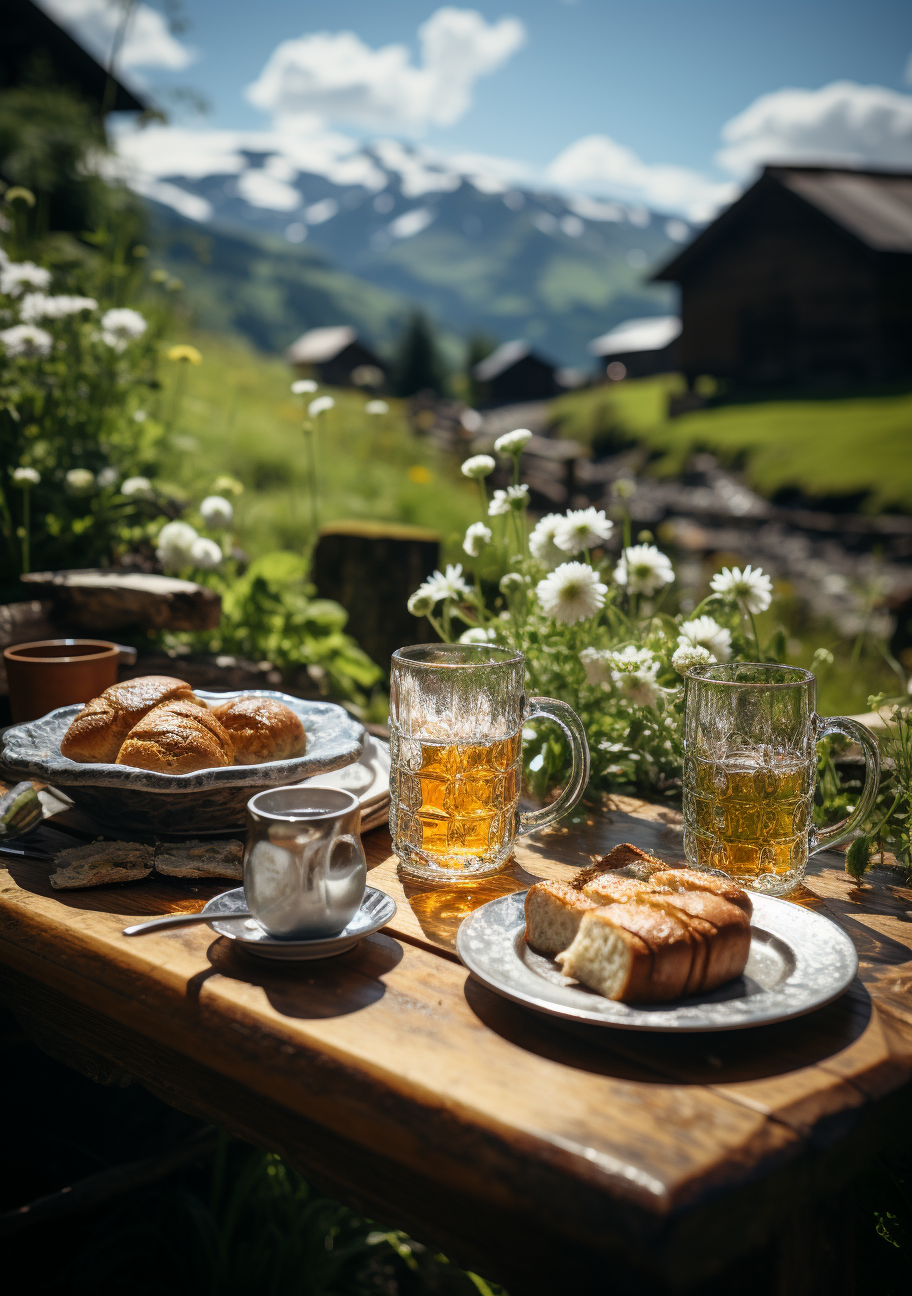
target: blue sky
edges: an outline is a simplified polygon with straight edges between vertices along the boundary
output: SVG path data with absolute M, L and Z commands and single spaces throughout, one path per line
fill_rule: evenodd
M 340 131 L 353 141 L 381 135 L 414 140 L 445 155 L 482 154 L 515 163 L 528 177 L 583 192 L 639 196 L 649 204 L 685 211 L 716 205 L 761 162 L 775 156 L 876 163 L 912 169 L 912 4 L 888 0 L 527 0 L 439 7 L 430 0 L 334 0 L 333 5 L 269 0 L 183 0 L 189 29 L 175 40 L 163 26 L 154 0 L 148 0 L 125 47 L 123 74 L 165 97 L 173 85 L 191 85 L 208 97 L 213 109 L 206 118 L 174 118 L 195 131 L 277 131 L 294 136 Z M 113 20 L 112 0 L 40 0 L 99 48 Z M 425 24 L 444 52 L 434 72 L 418 32 Z M 447 61 L 448 42 L 462 31 L 468 42 L 462 61 Z M 244 93 L 255 82 L 258 107 Z M 302 75 L 310 88 L 299 94 Z

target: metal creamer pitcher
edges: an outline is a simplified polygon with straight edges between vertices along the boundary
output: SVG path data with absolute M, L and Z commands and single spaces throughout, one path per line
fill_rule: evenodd
M 360 802 L 354 794 L 338 789 L 292 786 L 262 791 L 250 799 L 247 808 L 248 831 L 244 857 L 244 890 L 250 912 L 267 933 L 275 938 L 300 939 L 327 937 L 341 932 L 356 915 L 364 896 L 366 884 L 366 861 L 360 838 Z

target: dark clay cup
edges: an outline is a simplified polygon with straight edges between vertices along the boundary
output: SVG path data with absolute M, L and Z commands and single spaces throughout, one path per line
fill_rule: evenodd
M 39 718 L 59 707 L 88 701 L 116 682 L 121 649 L 113 642 L 93 639 L 58 639 L 19 644 L 6 648 L 3 653 L 8 681 L 13 723 L 20 723 Z

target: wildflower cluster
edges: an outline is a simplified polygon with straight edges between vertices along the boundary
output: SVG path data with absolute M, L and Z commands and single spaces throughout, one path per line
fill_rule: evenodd
M 756 569 L 725 568 L 713 577 L 707 598 L 687 616 L 672 609 L 675 575 L 671 559 L 644 533 L 632 544 L 628 517 L 619 525 L 600 508 L 588 507 L 547 514 L 530 527 L 527 520 L 529 488 L 519 481 L 520 457 L 532 434 L 522 428 L 495 441 L 494 452 L 513 458 L 513 483 L 489 496 L 484 483 L 497 464 L 492 454 L 475 454 L 462 464 L 462 474 L 478 483 L 482 518 L 468 527 L 462 546 L 471 570 L 458 563 L 434 572 L 412 596 L 408 606 L 415 616 L 427 616 L 444 641 L 495 643 L 520 649 L 526 657 L 529 689 L 568 700 L 585 722 L 593 759 L 593 791 L 628 787 L 655 794 L 679 780 L 682 757 L 682 676 L 703 666 L 736 658 L 764 659 L 753 618 L 771 604 L 770 578 Z M 491 572 L 501 571 L 493 596 Z M 543 756 L 553 739 L 544 739 Z

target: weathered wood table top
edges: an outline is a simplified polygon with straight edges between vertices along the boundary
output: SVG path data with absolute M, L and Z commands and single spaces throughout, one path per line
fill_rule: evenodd
M 836 1191 L 882 1147 L 908 1137 L 912 1064 L 912 892 L 880 880 L 858 891 L 836 857 L 817 856 L 799 901 L 817 907 L 849 931 L 862 961 L 858 980 L 838 1002 L 796 1021 L 746 1031 L 673 1037 L 559 1023 L 505 1001 L 469 977 L 453 951 L 460 918 L 478 903 L 543 877 L 566 878 L 592 854 L 628 839 L 671 860 L 682 858 L 676 814 L 619 798 L 611 815 L 585 818 L 522 840 L 509 870 L 476 887 L 435 889 L 400 882 L 385 829 L 365 836 L 371 881 L 397 898 L 395 921 L 348 954 L 324 962 L 282 966 L 256 960 L 201 926 L 130 939 L 121 935 L 125 923 L 168 911 L 194 911 L 229 884 L 153 878 L 134 884 L 71 892 L 51 891 L 48 865 L 25 860 L 0 870 L 0 992 L 48 1048 L 114 1082 L 134 1077 L 171 1102 L 284 1154 L 316 1182 L 520 1293 L 570 1290 L 572 1285 L 636 1277 L 639 1293 L 691 1287 L 707 1293 L 738 1272 L 741 1292 L 757 1290 L 773 1245 L 810 1259 L 812 1202 Z M 814 1279 L 787 1291 L 814 1292 L 822 1267 L 813 1263 Z

